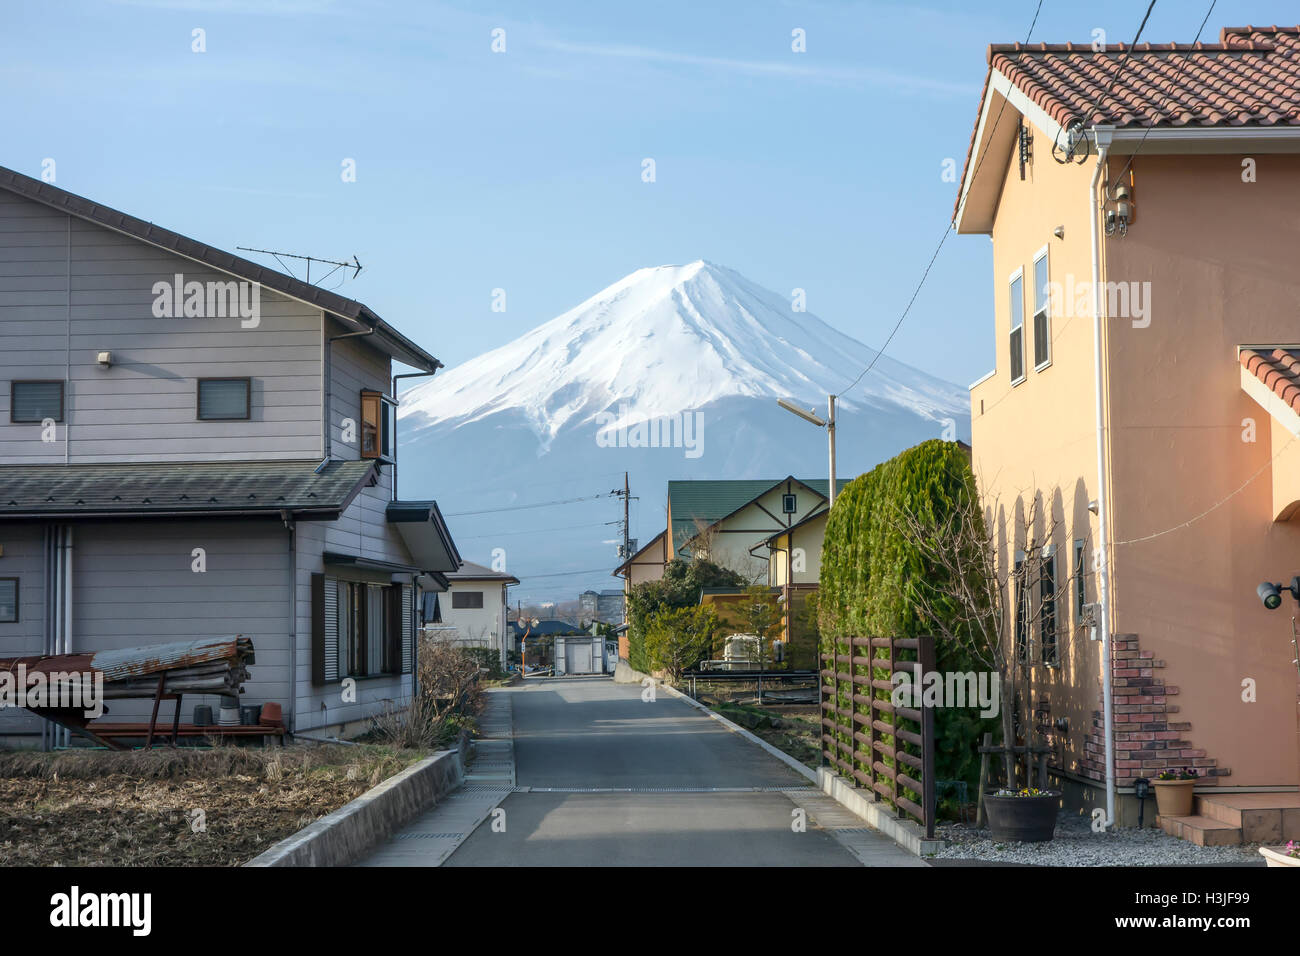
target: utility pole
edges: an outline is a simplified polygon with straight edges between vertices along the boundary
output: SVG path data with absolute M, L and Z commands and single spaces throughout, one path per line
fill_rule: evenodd
M 624 485 L 622 489 L 613 489 L 609 495 L 623 498 L 623 511 L 622 526 L 623 538 L 619 556 L 625 561 L 631 557 L 631 546 L 629 508 L 630 500 L 634 500 L 630 493 L 628 474 L 625 470 L 624 479 Z M 616 522 L 607 522 L 611 524 Z
M 829 415 L 827 425 L 829 440 L 829 482 L 828 509 L 833 506 L 836 493 L 836 444 L 835 440 L 836 420 L 836 396 L 832 394 L 828 396 Z

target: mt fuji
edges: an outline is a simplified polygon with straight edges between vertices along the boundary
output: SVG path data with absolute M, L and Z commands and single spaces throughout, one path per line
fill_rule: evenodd
M 876 367 L 837 403 L 837 452 L 840 477 L 853 477 L 913 443 L 945 434 L 969 437 L 969 402 L 966 390 L 878 353 L 734 271 L 703 261 L 640 269 L 530 332 L 402 393 L 399 414 L 401 496 L 438 499 L 463 557 L 487 564 L 496 553 L 522 582 L 511 600 L 571 599 L 583 590 L 618 587 L 609 573 L 618 563 L 620 502 L 606 496 L 628 471 L 634 502 L 631 536 L 645 543 L 665 526 L 666 481 L 681 478 L 821 478 L 827 471 L 826 433 L 778 408 L 774 399 L 784 396 L 825 411 L 826 395 L 841 393 L 874 359 Z

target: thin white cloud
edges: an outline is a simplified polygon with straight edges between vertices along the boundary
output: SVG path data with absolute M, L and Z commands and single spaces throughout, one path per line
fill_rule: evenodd
M 974 88 L 968 83 L 953 82 L 913 74 L 859 67 L 788 62 L 772 60 L 749 60 L 681 53 L 631 45 L 574 43 L 547 39 L 540 44 L 545 48 L 559 53 L 677 64 L 717 69 L 748 75 L 818 80 L 857 85 L 889 86 L 895 88 L 909 88 L 944 94 L 968 96 Z

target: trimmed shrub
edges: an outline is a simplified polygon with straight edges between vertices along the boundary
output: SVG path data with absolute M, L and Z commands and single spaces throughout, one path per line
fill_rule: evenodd
M 937 595 L 938 573 L 910 541 L 900 516 L 907 513 L 931 520 L 950 513 L 961 492 L 975 496 L 975 482 L 967 452 L 956 443 L 932 440 L 911 448 L 849 483 L 837 498 L 829 517 L 823 545 L 817 611 L 823 653 L 849 654 L 848 637 L 917 637 L 927 632 L 916 600 L 922 589 L 932 603 Z M 936 776 L 942 780 L 965 780 L 973 792 L 978 782 L 978 744 L 983 731 L 997 731 L 997 719 L 980 719 L 976 709 L 939 708 L 936 712 Z M 980 670 L 980 665 L 962 648 L 948 641 L 936 640 L 936 666 L 940 672 Z M 871 669 L 879 679 L 890 680 L 888 665 Z M 840 707 L 852 706 L 846 690 L 841 687 Z M 889 699 L 889 691 L 874 691 L 878 698 Z M 865 673 L 864 668 L 854 667 L 854 674 Z

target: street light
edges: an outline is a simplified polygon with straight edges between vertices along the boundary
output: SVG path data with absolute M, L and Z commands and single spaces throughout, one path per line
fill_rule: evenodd
M 790 400 L 783 398 L 776 400 L 781 407 L 818 427 L 825 427 L 828 433 L 829 455 L 829 484 L 828 507 L 833 506 L 836 492 L 835 406 L 836 395 L 828 395 L 828 419 L 822 419 L 813 409 L 804 409 Z

